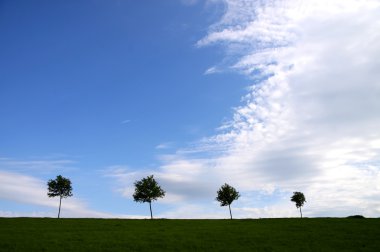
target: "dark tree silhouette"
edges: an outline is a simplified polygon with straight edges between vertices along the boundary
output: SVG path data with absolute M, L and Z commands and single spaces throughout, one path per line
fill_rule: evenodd
M 301 192 L 294 192 L 292 198 L 291 196 L 291 201 L 296 203 L 296 207 L 300 209 L 301 219 L 302 217 L 302 212 L 301 208 L 304 204 L 306 201 L 304 194 Z
M 65 198 L 70 197 L 74 194 L 72 194 L 72 189 L 71 182 L 69 179 L 65 178 L 60 175 L 58 175 L 55 180 L 49 180 L 47 184 L 48 186 L 48 191 L 47 195 L 50 197 L 54 197 L 59 196 L 60 198 L 58 216 L 59 219 L 60 217 L 61 203 L 62 198 Z
M 137 181 L 134 183 L 135 187 L 135 191 L 133 195 L 134 201 L 142 203 L 148 202 L 150 207 L 151 220 L 152 219 L 153 219 L 152 209 L 151 205 L 152 201 L 156 200 L 159 198 L 163 198 L 165 195 L 165 191 L 159 186 L 157 182 L 154 178 L 153 175 L 152 175 Z
M 230 218 L 232 219 L 231 207 L 230 206 L 233 201 L 238 199 L 240 197 L 239 192 L 236 191 L 236 189 L 226 183 L 225 184 L 221 186 L 221 188 L 217 191 L 217 195 L 216 200 L 219 201 L 221 206 L 229 206 Z

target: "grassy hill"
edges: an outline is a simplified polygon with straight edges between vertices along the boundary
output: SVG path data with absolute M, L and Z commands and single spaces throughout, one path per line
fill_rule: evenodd
M 380 219 L 352 219 L 324 218 L 302 219 L 270 219 L 248 220 L 129 220 L 107 219 L 61 219 L 39 218 L 0 218 L 0 251 L 141 251 L 304 251 L 380 251 Z

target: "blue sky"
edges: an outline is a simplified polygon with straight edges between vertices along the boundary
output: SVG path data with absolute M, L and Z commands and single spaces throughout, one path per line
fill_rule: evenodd
M 380 9 L 378 1 L 347 1 L 343 7 L 341 1 L 269 1 L 265 2 L 242 0 L 98 1 L 4 1 L 0 2 L 0 188 L 0 216 L 56 216 L 57 200 L 46 197 L 46 181 L 60 174 L 73 180 L 74 197 L 63 202 L 62 217 L 149 217 L 148 206 L 132 202 L 133 182 L 153 173 L 167 192 L 167 197 L 155 203 L 153 211 L 158 217 L 175 218 L 228 218 L 227 212 L 214 201 L 217 188 L 226 181 L 236 187 L 243 196 L 233 205 L 237 217 L 295 217 L 299 213 L 289 200 L 293 191 L 304 191 L 309 204 L 304 211 L 308 216 L 343 216 L 354 214 L 376 216 L 380 215 L 380 137 L 378 129 L 380 118 L 378 59 L 380 54 L 377 14 Z
M 163 142 L 177 142 L 183 144 L 195 138 L 210 134 L 230 111 L 231 105 L 237 104 L 247 82 L 232 73 L 219 76 L 203 75 L 205 69 L 219 59 L 215 49 L 197 49 L 195 44 L 212 20 L 209 16 L 216 16 L 217 10 L 199 5 L 190 8 L 177 1 L 154 2 L 134 1 L 93 1 L 65 3 L 42 2 L 9 2 L 5 1 L 2 10 L 2 55 L 1 66 L 3 79 L 2 90 L 2 113 L 8 117 L 2 124 L 4 155 L 13 157 L 44 156 L 58 153 L 73 156 L 86 156 L 90 166 L 103 166 L 111 162 L 122 163 L 127 161 L 134 166 L 146 166 L 154 162 L 155 146 Z

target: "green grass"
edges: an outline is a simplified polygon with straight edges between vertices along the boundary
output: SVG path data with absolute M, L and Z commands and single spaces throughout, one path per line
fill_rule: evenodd
M 38 218 L 0 218 L 0 251 L 140 251 L 304 251 L 380 251 L 380 219 L 352 219 L 324 218 L 302 219 L 270 219 L 248 220 L 132 220 L 102 219 L 60 219 Z

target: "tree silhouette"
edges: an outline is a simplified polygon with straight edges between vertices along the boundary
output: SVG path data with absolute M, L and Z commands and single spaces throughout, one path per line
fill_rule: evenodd
M 306 201 L 304 194 L 301 192 L 294 192 L 292 198 L 291 196 L 291 201 L 296 203 L 296 207 L 300 209 L 301 219 L 302 217 L 302 212 L 301 208 L 304 204 Z
M 229 210 L 231 219 L 232 219 L 231 207 L 230 206 L 233 201 L 238 199 L 240 197 L 239 192 L 236 191 L 236 189 L 226 183 L 225 184 L 221 186 L 221 188 L 217 191 L 217 195 L 216 200 L 219 201 L 221 206 L 229 206 Z
M 135 187 L 135 191 L 133 195 L 134 201 L 142 203 L 148 202 L 150 207 L 151 220 L 152 219 L 153 219 L 152 209 L 151 204 L 151 202 L 158 199 L 159 198 L 163 198 L 165 195 L 165 191 L 159 186 L 157 182 L 154 178 L 153 175 L 152 175 L 137 181 L 134 183 Z
M 47 184 L 48 186 L 48 191 L 47 195 L 50 197 L 54 197 L 59 196 L 60 198 L 59 209 L 58 214 L 58 218 L 60 218 L 61 202 L 62 198 L 65 198 L 70 197 L 74 194 L 72 194 L 72 189 L 71 182 L 69 179 L 65 178 L 60 175 L 58 175 L 55 180 L 50 179 Z

